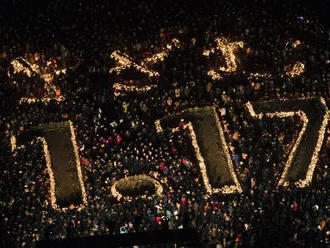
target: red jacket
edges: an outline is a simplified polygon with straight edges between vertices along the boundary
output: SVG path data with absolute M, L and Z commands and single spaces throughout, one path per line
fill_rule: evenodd
M 122 139 L 119 134 L 116 136 L 117 143 L 116 141 L 117 146 L 119 144 L 121 144 L 119 143 L 123 140 Z

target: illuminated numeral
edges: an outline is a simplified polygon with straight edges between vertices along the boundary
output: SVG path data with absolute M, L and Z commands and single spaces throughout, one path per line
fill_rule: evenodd
M 188 130 L 191 140 L 195 155 L 199 165 L 205 187 L 208 194 L 217 193 L 227 193 L 242 192 L 241 187 L 234 171 L 232 162 L 218 116 L 214 107 L 204 107 L 200 108 L 195 108 L 187 109 L 181 112 L 155 122 L 157 133 L 163 132 L 163 127 L 168 127 L 172 128 L 172 132 L 177 132 L 182 128 L 178 126 L 180 119 L 184 119 L 184 124 L 183 128 Z
M 65 201 L 64 205 L 71 205 L 70 199 L 75 198 L 79 198 L 85 205 L 87 201 L 85 189 L 82 177 L 82 173 L 74 129 L 72 122 L 70 121 L 63 124 L 57 123 L 52 123 L 53 127 L 48 124 L 42 124 L 37 128 L 44 133 L 45 137 L 37 137 L 37 139 L 41 141 L 43 145 L 43 150 L 45 157 L 47 169 L 50 180 L 50 184 L 51 204 L 54 209 L 59 210 L 66 210 L 66 207 L 58 207 L 56 198 L 60 198 Z M 12 135 L 11 140 L 12 151 L 19 149 L 23 146 L 17 147 L 16 142 L 16 137 Z M 78 173 L 72 173 L 74 166 Z M 75 157 L 75 161 L 72 161 L 71 157 Z M 55 179 L 61 176 L 61 180 Z M 71 145 L 72 149 L 68 149 Z M 73 178 L 75 174 L 77 178 Z M 81 205 L 76 207 L 83 207 Z M 66 135 L 68 133 L 71 135 Z
M 251 116 L 261 119 L 264 114 L 269 117 L 276 116 L 280 118 L 284 118 L 296 115 L 300 116 L 303 122 L 303 126 L 299 133 L 298 137 L 285 165 L 284 171 L 279 181 L 278 185 L 288 186 L 290 180 L 294 180 L 296 185 L 300 187 L 308 186 L 312 180 L 314 170 L 318 159 L 318 155 L 321 148 L 328 120 L 327 112 L 328 112 L 326 104 L 323 98 L 313 98 L 311 99 L 276 100 L 274 100 L 265 102 L 247 103 L 247 108 Z

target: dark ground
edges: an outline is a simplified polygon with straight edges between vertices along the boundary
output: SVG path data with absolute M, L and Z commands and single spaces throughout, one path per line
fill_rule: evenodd
M 30 1 L 22 0 L 2 0 L 0 7 L 0 14 L 7 16 L 19 15 L 25 12 L 35 13 L 40 12 L 46 9 L 50 2 L 56 1 L 54 0 L 28 0 Z M 310 11 L 311 14 L 315 14 L 318 18 L 321 23 L 329 28 L 330 27 L 329 23 L 330 23 L 328 12 L 330 5 L 330 0 L 307 0 L 303 1 L 295 0 L 289 2 L 296 3 L 298 8 L 298 4 L 303 7 Z M 288 2 L 287 0 L 271 1 L 273 0 L 266 0 L 248 1 L 232 0 L 232 2 L 243 7 L 253 5 L 258 5 L 258 3 L 263 3 L 269 4 L 270 8 L 273 8 L 275 12 L 280 14 L 281 10 L 280 4 L 284 2 Z M 174 1 L 166 0 L 168 1 L 160 0 L 159 5 L 160 8 L 170 4 Z M 190 8 L 198 8 L 198 2 L 195 3 L 191 1 L 189 1 Z M 79 2 L 86 2 L 89 0 L 71 0 L 77 2 L 77 6 Z M 112 0 L 113 3 L 116 4 L 116 0 Z M 183 3 L 186 1 L 180 1 Z

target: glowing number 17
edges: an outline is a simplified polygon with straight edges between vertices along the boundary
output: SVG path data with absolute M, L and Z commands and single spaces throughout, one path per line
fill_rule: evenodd
M 177 132 L 182 128 L 188 130 L 196 157 L 199 165 L 207 193 L 228 193 L 241 192 L 241 187 L 237 180 L 219 119 L 213 107 L 197 108 L 187 109 L 181 112 L 155 122 L 157 133 L 163 132 L 163 127 L 170 127 L 172 132 Z M 303 122 L 303 126 L 285 165 L 284 171 L 279 181 L 278 185 L 288 186 L 290 180 L 294 181 L 297 186 L 304 187 L 310 184 L 317 161 L 319 152 L 322 144 L 328 120 L 326 103 L 323 98 L 313 98 L 309 99 L 277 100 L 266 102 L 253 103 L 247 102 L 247 108 L 252 117 L 261 118 L 265 115 L 269 117 L 276 117 L 284 118 L 296 115 L 300 116 Z M 184 119 L 184 125 L 180 128 L 178 125 L 180 119 Z

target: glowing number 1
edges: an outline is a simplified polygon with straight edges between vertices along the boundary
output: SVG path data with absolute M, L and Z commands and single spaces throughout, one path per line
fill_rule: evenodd
M 294 146 L 289 156 L 285 166 L 284 171 L 279 181 L 278 185 L 288 186 L 290 180 L 296 181 L 296 185 L 300 187 L 304 187 L 310 184 L 312 180 L 314 170 L 318 159 L 318 155 L 321 148 L 324 137 L 326 127 L 328 122 L 327 107 L 323 98 L 313 98 L 309 99 L 277 100 L 265 102 L 252 103 L 248 102 L 247 105 L 248 110 L 252 116 L 260 119 L 264 114 L 269 117 L 277 116 L 278 117 L 283 118 L 295 115 L 300 116 L 303 122 L 303 126 L 301 130 Z
M 78 148 L 77 149 L 75 134 L 73 125 L 71 121 L 67 122 L 59 129 L 69 129 L 71 134 L 71 138 L 70 139 L 73 147 L 73 151 L 75 156 L 75 166 L 77 170 L 78 177 L 78 181 L 80 185 L 80 192 L 78 193 L 75 188 L 75 182 L 71 180 L 72 176 L 72 173 L 69 169 L 68 171 L 70 162 L 68 161 L 60 161 L 54 163 L 57 164 L 65 162 L 68 164 L 54 169 L 53 171 L 52 164 L 52 160 L 56 160 L 56 157 L 60 160 L 64 158 L 66 160 L 66 158 L 63 151 L 67 150 L 67 146 L 71 143 L 65 137 L 61 138 L 61 142 L 53 142 L 52 146 L 49 150 L 49 146 L 48 143 L 44 137 L 38 137 L 37 139 L 41 141 L 43 145 L 43 149 L 45 157 L 48 174 L 49 174 L 50 182 L 51 206 L 57 210 L 65 210 L 68 208 L 59 208 L 56 202 L 57 196 L 60 196 L 67 201 L 81 193 L 80 198 L 85 205 L 87 201 L 80 163 Z M 49 137 L 49 139 L 53 139 L 56 135 L 58 136 L 60 134 L 54 133 L 59 127 L 51 128 L 43 128 L 46 133 L 46 137 Z M 11 145 L 12 151 L 22 148 L 16 146 L 16 137 L 12 135 L 11 140 Z M 56 174 L 61 175 L 62 179 L 60 182 L 55 183 Z M 53 154 L 57 153 L 57 156 L 54 156 L 51 158 L 50 150 L 53 149 Z M 77 206 L 78 208 L 83 206 Z M 68 206 L 69 202 L 66 203 Z
M 181 127 L 178 127 L 179 120 L 183 118 L 185 123 L 183 128 L 188 130 L 189 135 L 191 139 L 192 144 L 200 169 L 205 187 L 208 194 L 217 193 L 227 193 L 242 192 L 241 187 L 234 171 L 232 162 L 218 116 L 214 107 L 203 107 L 201 108 L 187 109 L 181 112 L 155 122 L 157 133 L 163 132 L 162 126 L 173 127 L 172 132 L 180 131 Z

